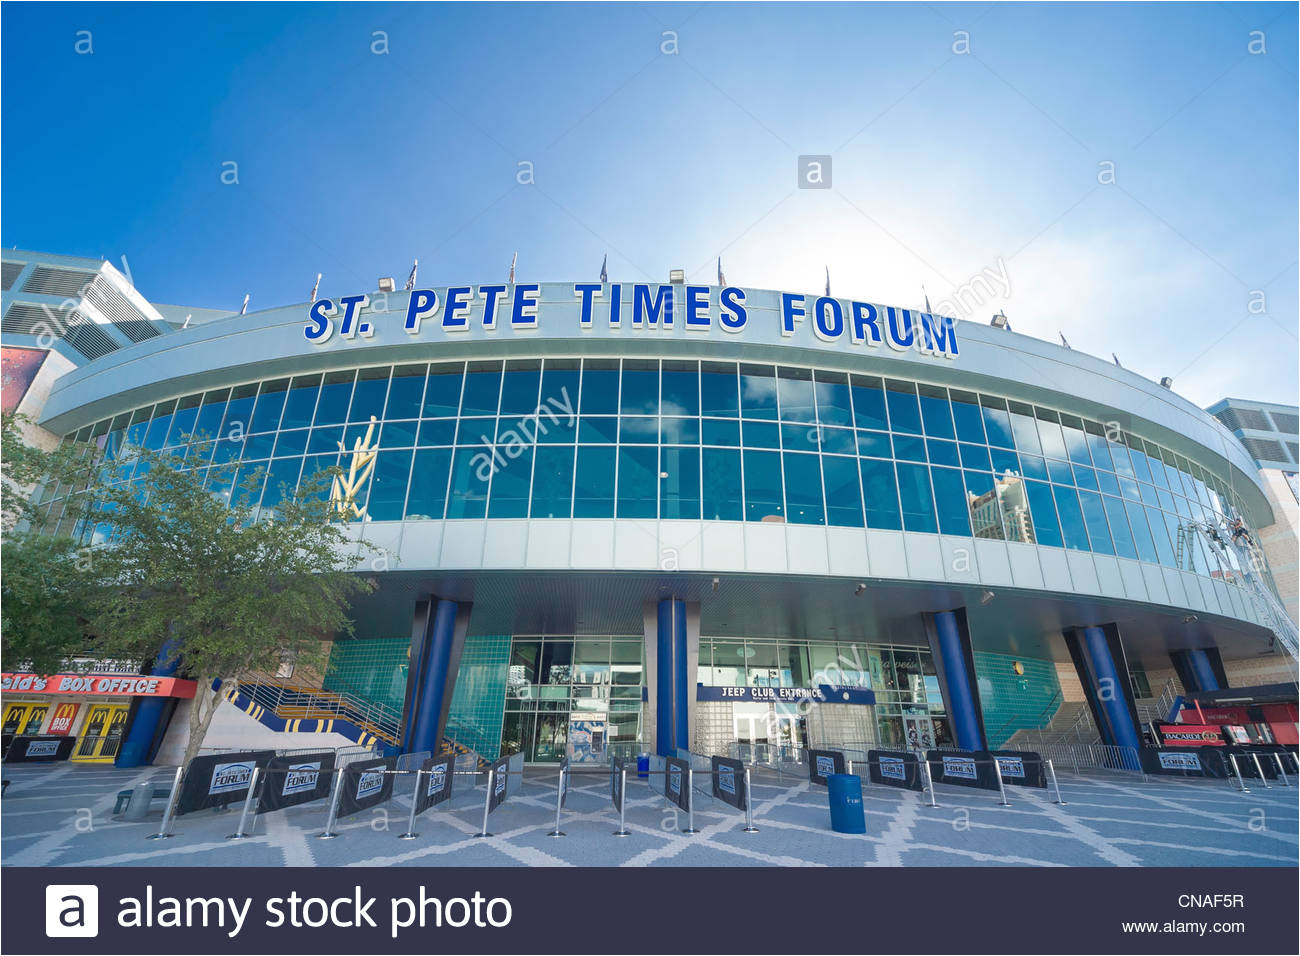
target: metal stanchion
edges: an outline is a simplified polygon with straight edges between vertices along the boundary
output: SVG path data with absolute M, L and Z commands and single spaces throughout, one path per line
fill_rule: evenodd
M 337 818 L 338 805 L 344 778 L 344 769 L 340 768 L 335 772 L 336 778 L 334 790 L 331 798 L 325 830 L 318 835 L 318 839 L 331 839 L 336 838 L 340 835 L 333 829 Z
M 473 835 L 477 838 L 484 838 L 494 836 L 487 829 L 494 783 L 495 777 L 495 767 L 489 769 L 485 799 L 482 829 L 480 833 Z
M 930 797 L 930 805 L 933 809 L 938 807 L 935 788 L 928 760 L 923 758 L 919 762 L 919 766 L 923 770 L 926 784 Z
M 693 776 L 693 768 L 688 766 L 687 771 L 686 785 L 688 800 L 688 826 L 681 832 L 689 834 L 694 834 L 699 832 L 694 826 L 693 809 L 694 805 Z
M 1053 761 L 1048 758 L 1046 765 L 1050 775 L 1052 784 L 1056 794 L 1056 803 L 1060 805 L 1067 805 L 1063 799 L 1059 788 L 1059 784 L 1055 773 Z
M 160 829 L 157 833 L 148 835 L 147 839 L 164 839 L 173 837 L 170 829 L 175 807 L 179 799 L 184 766 L 178 766 L 176 771 L 170 796 L 164 811 L 164 815 Z
M 1250 791 L 1246 787 L 1235 758 L 1235 754 L 1229 754 L 1229 760 L 1237 779 L 1239 792 L 1246 793 Z
M 1010 806 L 1007 799 L 999 762 L 994 757 L 992 761 L 999 788 L 1000 794 L 1000 806 Z
M 1279 775 L 1284 787 L 1290 787 L 1289 781 L 1286 775 L 1283 762 L 1279 753 L 1274 752 L 1272 755 L 1278 767 Z
M 752 833 L 758 832 L 758 828 L 753 825 L 752 814 L 752 794 L 750 772 L 750 768 L 745 766 L 745 787 L 746 805 L 745 809 L 746 815 L 746 825 L 741 832 Z
M 242 839 L 246 836 L 244 831 L 249 812 L 256 796 L 257 787 L 260 777 L 261 767 L 254 767 L 246 797 L 235 833 L 230 835 L 225 839 Z
M 613 835 L 621 837 L 625 837 L 631 835 L 626 828 L 625 821 L 626 795 L 626 768 L 624 767 L 620 772 L 620 795 L 621 797 L 619 811 L 619 828 Z
M 1272 789 L 1271 785 L 1268 784 L 1259 761 L 1258 754 L 1252 752 L 1250 755 L 1255 765 L 1259 778 L 1265 789 Z
M 408 826 L 406 832 L 399 835 L 399 839 L 407 840 L 414 839 L 420 835 L 414 831 L 417 805 L 419 801 L 421 777 L 424 772 L 423 770 L 417 770 L 415 774 L 415 785 L 412 797 L 412 805 L 408 820 Z
M 560 830 L 561 813 L 566 770 L 561 766 L 557 790 L 556 812 L 554 829 L 545 835 L 549 837 L 564 837 L 566 834 Z

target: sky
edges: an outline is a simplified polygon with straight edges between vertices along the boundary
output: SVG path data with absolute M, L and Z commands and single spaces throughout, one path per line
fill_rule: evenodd
M 836 296 L 935 309 L 983 323 L 1002 309 L 1015 330 L 1122 363 L 1205 406 L 1224 396 L 1297 403 L 1297 7 L 1293 4 L 789 4 L 479 4 L 152 4 L 140 5 L 4 4 L 0 17 L 0 243 L 7 247 L 111 259 L 151 301 L 234 311 L 248 293 L 251 311 L 305 301 L 319 271 L 322 297 L 372 291 L 381 275 L 404 279 L 418 257 L 422 286 L 503 281 L 516 252 L 520 281 L 592 281 L 607 254 L 611 281 L 666 281 L 671 268 L 711 283 L 718 258 L 731 285 L 819 292 L 828 269 Z M 801 188 L 800 156 L 830 156 L 821 188 Z

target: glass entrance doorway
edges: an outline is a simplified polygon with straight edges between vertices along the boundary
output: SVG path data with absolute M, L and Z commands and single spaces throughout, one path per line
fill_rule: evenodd
M 37 703 L 19 703 L 10 705 L 5 710 L 3 720 L 3 734 L 28 736 L 37 734 L 48 711 L 48 705 Z
M 734 703 L 733 708 L 733 736 L 738 743 L 763 744 L 776 747 L 803 748 L 807 746 L 806 719 L 798 714 L 792 704 L 782 704 Z
M 82 734 L 70 758 L 75 761 L 90 762 L 111 762 L 117 755 L 129 708 L 125 705 L 92 705 L 87 713 Z

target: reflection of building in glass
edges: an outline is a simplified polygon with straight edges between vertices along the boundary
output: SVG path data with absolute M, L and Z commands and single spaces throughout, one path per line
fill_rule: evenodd
M 974 537 L 1010 540 L 1031 543 L 1035 543 L 1023 478 L 1007 470 L 1004 476 L 996 479 L 994 488 L 979 496 L 968 492 L 968 500 Z

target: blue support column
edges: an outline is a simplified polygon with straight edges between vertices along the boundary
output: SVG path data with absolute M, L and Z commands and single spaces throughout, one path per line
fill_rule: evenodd
M 1221 689 L 1208 655 L 1205 650 L 1197 648 L 1186 651 L 1186 658 L 1197 684 L 1195 691 L 1212 691 Z
M 940 658 L 948 714 L 958 746 L 965 750 L 977 751 L 985 749 L 985 741 L 973 690 L 974 676 L 967 667 L 966 642 L 955 611 L 934 613 L 933 619 L 937 648 Z
M 1137 749 L 1142 745 L 1128 705 L 1128 692 L 1127 675 L 1118 674 L 1104 627 L 1090 626 L 1080 629 L 1082 650 L 1088 661 L 1094 698 L 1107 726 L 1110 744 Z
M 144 697 L 139 699 L 133 716 L 114 763 L 118 767 L 135 767 L 149 764 L 152 759 L 152 752 L 163 723 L 175 706 L 174 699 L 162 697 Z M 173 642 L 169 641 L 160 652 L 150 672 L 150 676 L 173 677 L 179 668 L 180 661 Z M 199 688 L 199 694 L 205 689 Z
M 440 725 L 448 682 L 450 661 L 455 640 L 456 622 L 458 608 L 456 602 L 449 600 L 438 600 L 418 664 L 419 670 L 413 683 L 415 698 L 412 708 L 411 732 L 402 749 L 408 753 L 422 751 L 436 753 L 442 729 Z
M 659 601 L 657 612 L 656 671 L 656 752 L 663 756 L 672 756 L 678 747 L 690 750 L 687 643 L 685 602 L 670 598 Z

